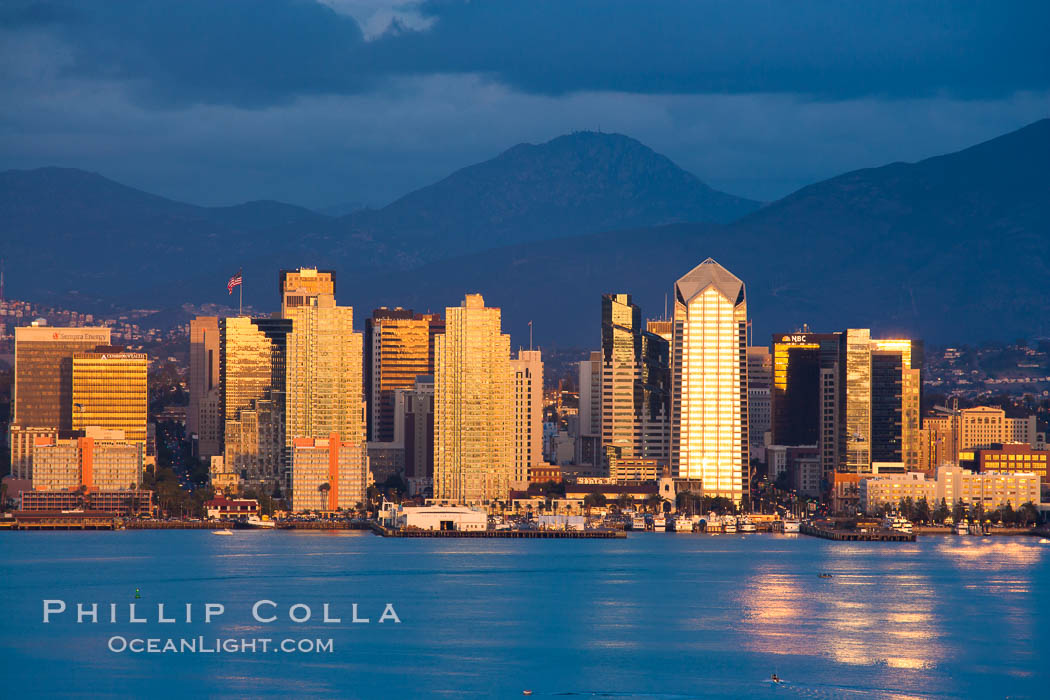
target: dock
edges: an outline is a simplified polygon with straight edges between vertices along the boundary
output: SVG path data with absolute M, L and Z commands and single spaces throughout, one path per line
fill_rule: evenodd
M 626 532 L 615 530 L 464 530 L 440 530 L 396 529 L 386 528 L 376 524 L 371 528 L 378 534 L 384 537 L 417 538 L 499 538 L 522 539 L 622 539 L 626 538 Z
M 916 534 L 887 529 L 873 530 L 856 530 L 824 528 L 803 522 L 800 526 L 800 533 L 807 535 L 835 541 L 893 542 L 916 542 Z

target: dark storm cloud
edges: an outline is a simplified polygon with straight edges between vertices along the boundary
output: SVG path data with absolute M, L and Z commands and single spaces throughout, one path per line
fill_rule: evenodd
M 304 95 L 359 94 L 375 88 L 383 78 L 444 73 L 480 73 L 524 92 L 554 95 L 582 91 L 688 94 L 713 93 L 793 93 L 834 100 L 872 95 L 894 98 L 944 94 L 966 98 L 990 98 L 1050 87 L 1050 2 L 935 2 L 875 0 L 870 2 L 753 0 L 702 2 L 535 0 L 524 2 L 427 2 L 415 10 L 432 21 L 424 31 L 392 31 L 368 42 L 355 19 L 311 0 L 161 0 L 87 3 L 58 0 L 46 2 L 15 2 L 0 14 L 7 28 L 29 27 L 57 34 L 71 47 L 72 61 L 66 70 L 78 78 L 127 80 L 147 102 L 228 104 L 251 107 L 285 103 Z

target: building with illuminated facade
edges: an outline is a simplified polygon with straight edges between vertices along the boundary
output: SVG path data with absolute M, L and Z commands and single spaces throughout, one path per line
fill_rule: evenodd
M 332 295 L 323 294 L 307 299 L 305 304 L 287 310 L 293 328 L 287 337 L 286 378 L 286 416 L 285 431 L 288 444 L 295 438 L 321 438 L 337 432 L 345 441 L 364 441 L 364 403 L 362 387 L 362 335 L 353 331 L 353 311 L 351 307 L 337 306 Z
M 747 304 L 744 283 L 712 259 L 708 258 L 676 282 L 674 290 L 674 339 L 672 353 L 671 463 L 673 476 L 680 479 L 700 480 L 705 495 L 726 497 L 738 503 L 747 502 L 750 482 L 747 389 Z
M 282 482 L 286 470 L 285 443 L 285 402 L 287 338 L 292 329 L 292 320 L 250 317 L 230 317 L 221 321 L 220 383 L 222 391 L 222 416 L 225 467 L 244 481 L 253 484 L 276 484 Z
M 860 474 L 872 473 L 872 464 L 899 464 L 901 471 L 916 471 L 922 466 L 923 445 L 920 426 L 922 343 L 908 339 L 872 339 L 869 329 L 849 329 L 834 333 L 813 333 L 805 331 L 773 335 L 772 441 L 779 445 L 819 445 L 824 483 L 830 486 L 834 472 Z
M 528 483 L 530 470 L 543 461 L 543 362 L 540 350 L 519 350 L 517 357 L 510 360 L 514 381 L 514 481 L 518 486 Z
M 367 428 L 368 440 L 375 442 L 394 442 L 394 416 L 395 392 L 399 389 L 412 389 L 417 376 L 434 375 L 434 337 L 444 332 L 444 322 L 439 314 L 416 314 L 410 309 L 396 309 L 379 308 L 365 323 L 364 379 L 368 402 Z
M 925 498 L 932 508 L 943 500 L 950 506 L 958 501 L 968 507 L 981 505 L 985 511 L 994 510 L 1009 503 L 1014 508 L 1029 502 L 1037 505 L 1040 501 L 1040 476 L 1034 473 L 1003 473 L 999 472 L 977 473 L 958 467 L 945 466 L 937 468 L 935 481 L 920 473 L 912 473 L 863 478 L 860 482 L 860 504 L 865 512 L 871 512 L 883 505 L 896 506 L 902 498 L 910 498 L 915 501 Z
M 461 306 L 446 309 L 446 330 L 435 341 L 435 432 L 434 499 L 460 503 L 483 503 L 507 498 L 514 473 L 514 399 L 513 376 L 510 367 L 510 336 L 501 333 L 501 309 L 486 307 L 481 294 L 467 294 Z
M 1002 444 L 996 443 L 989 445 L 961 450 L 959 454 L 959 466 L 975 470 L 981 473 L 991 472 L 1010 473 L 1033 473 L 1039 476 L 1044 483 L 1048 483 L 1047 457 L 1049 453 L 1045 450 L 1038 450 L 1025 443 L 1012 443 Z
M 111 339 L 110 328 L 99 327 L 61 328 L 44 326 L 30 326 L 15 328 L 15 363 L 9 443 L 11 451 L 11 473 L 16 479 L 32 479 L 31 453 L 36 437 L 57 437 L 60 431 L 72 430 L 72 357 L 75 352 L 89 351 L 100 345 L 108 345 Z
M 602 339 L 599 404 L 602 467 L 607 474 L 612 460 L 653 460 L 665 466 L 669 463 L 670 403 L 670 346 L 662 336 L 648 331 L 642 322 L 641 310 L 627 293 L 602 295 Z
M 369 484 L 366 447 L 358 435 L 352 441 L 343 441 L 338 434 L 334 433 L 326 438 L 292 438 L 292 472 L 291 485 L 293 510 L 297 512 L 351 510 L 366 501 L 366 490 Z
M 142 481 L 144 448 L 141 443 L 125 440 L 122 431 L 92 427 L 85 430 L 86 436 L 69 439 L 57 439 L 39 438 L 33 450 L 33 489 L 43 491 L 52 491 L 77 489 L 82 486 L 89 491 L 133 491 L 139 488 Z
M 219 330 L 219 318 L 212 316 L 201 316 L 190 321 L 190 331 L 188 402 L 186 425 L 187 435 L 197 435 L 197 452 L 200 457 L 207 458 L 222 454 L 222 443 L 220 369 L 221 340 Z
M 314 268 L 302 268 L 295 270 L 281 270 L 278 279 L 278 290 L 281 300 L 281 318 L 288 318 L 289 310 L 305 305 L 313 298 L 323 295 L 335 296 L 335 288 L 336 276 L 334 271 L 328 270 L 318 270 Z
M 72 357 L 72 429 L 83 430 L 89 426 L 121 431 L 125 440 L 145 447 L 147 436 L 147 412 L 148 406 L 147 383 L 148 356 L 143 353 L 124 352 L 122 348 L 97 347 L 93 352 L 75 352 Z

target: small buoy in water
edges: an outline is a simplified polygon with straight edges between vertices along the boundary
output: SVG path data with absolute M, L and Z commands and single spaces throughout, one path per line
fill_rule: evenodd
M 136 599 L 140 599 L 141 598 L 140 591 L 138 587 L 136 587 L 135 592 L 135 597 Z

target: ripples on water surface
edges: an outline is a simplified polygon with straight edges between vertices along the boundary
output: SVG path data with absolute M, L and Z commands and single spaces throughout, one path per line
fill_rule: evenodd
M 7 594 L 0 622 L 4 696 L 198 696 L 519 697 L 526 687 L 537 697 L 695 698 L 700 697 L 1045 697 L 1050 683 L 1046 651 L 1050 650 L 1050 546 L 1032 538 L 927 537 L 910 544 L 829 542 L 805 537 L 638 534 L 621 541 L 385 540 L 363 533 L 238 532 L 231 538 L 194 531 L 130 531 L 107 533 L 4 533 L 1 570 Z M 105 646 L 113 634 L 147 637 L 332 637 L 333 654 L 113 654 Z M 227 614 L 212 624 L 74 624 L 70 613 L 48 625 L 41 624 L 41 599 L 130 604 L 137 586 L 142 592 L 140 609 L 208 602 L 225 603 Z M 250 605 L 261 598 L 279 602 L 282 620 L 266 625 L 251 620 Z M 298 625 L 287 621 L 287 607 L 300 601 L 313 607 L 316 621 Z M 375 624 L 385 602 L 393 603 L 403 624 Z M 315 624 L 325 601 L 345 624 Z M 354 602 L 373 624 L 348 625 Z M 786 682 L 768 682 L 774 671 Z

